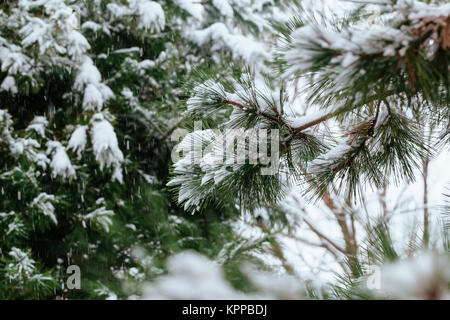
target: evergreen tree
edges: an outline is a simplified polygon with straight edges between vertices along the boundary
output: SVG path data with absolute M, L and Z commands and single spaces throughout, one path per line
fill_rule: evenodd
M 315 198 L 322 196 L 326 190 L 343 191 L 344 196 L 354 200 L 361 186 L 369 185 L 381 188 L 387 179 L 395 183 L 414 180 L 414 168 L 420 167 L 422 159 L 435 151 L 438 145 L 447 143 L 448 129 L 449 82 L 448 61 L 448 6 L 417 1 L 380 1 L 382 24 L 366 26 L 363 5 L 346 19 L 320 23 L 306 13 L 293 18 L 289 24 L 279 27 L 282 40 L 274 55 L 274 65 L 280 72 L 281 82 L 275 77 L 266 76 L 263 83 L 260 75 L 250 71 L 246 74 L 228 78 L 218 84 L 214 80 L 198 81 L 192 89 L 187 111 L 194 116 L 209 116 L 223 109 L 230 110 L 232 115 L 220 125 L 225 129 L 238 127 L 249 131 L 258 129 L 279 130 L 279 153 L 270 160 L 280 163 L 273 175 L 261 174 L 262 159 L 260 153 L 254 152 L 258 158 L 258 165 L 229 163 L 221 161 L 227 147 L 217 147 L 200 155 L 200 160 L 194 164 L 189 153 L 175 165 L 175 176 L 171 183 L 179 187 L 180 201 L 193 211 L 218 198 L 237 197 L 242 208 L 251 208 L 272 204 L 283 197 L 283 186 L 290 183 L 306 183 L 305 191 Z M 307 102 L 318 108 L 316 112 L 293 115 L 286 89 L 291 81 L 310 80 L 304 89 Z M 430 142 L 424 140 L 422 132 L 427 128 L 442 128 L 439 138 Z M 333 125 L 331 135 L 317 130 L 326 121 Z M 204 131 L 204 141 L 213 141 L 218 137 Z M 187 139 L 195 142 L 200 133 L 194 133 Z M 192 153 L 186 142 L 178 147 Z M 246 152 L 251 152 L 252 144 L 244 142 Z M 233 136 L 224 143 L 235 143 Z M 210 161 L 208 166 L 202 162 Z
M 375 0 L 352 3 L 353 10 L 344 16 L 336 16 L 319 6 L 313 11 L 293 0 L 92 0 L 21 0 L 0 2 L 0 188 L 0 299 L 104 298 L 166 298 L 175 299 L 234 298 L 298 299 L 447 298 L 450 291 L 448 225 L 445 219 L 442 234 L 431 234 L 426 173 L 430 160 L 450 143 L 449 106 L 450 7 L 445 1 Z M 423 233 L 398 248 L 392 237 L 385 198 L 379 197 L 384 216 L 374 221 L 356 217 L 368 186 L 386 192 L 388 186 L 413 182 L 421 170 L 424 181 Z M 297 273 L 285 254 L 282 237 L 320 247 L 333 256 L 342 270 L 336 283 L 321 289 Z M 298 193 L 313 203 L 322 202 L 334 217 L 343 241 L 335 241 L 311 223 Z M 67 270 L 72 264 L 81 268 L 81 289 L 66 288 Z M 320 240 L 317 244 L 298 232 L 304 224 Z M 381 279 L 367 276 L 373 266 L 381 266 Z M 448 216 L 448 205 L 441 210 Z
M 201 70 L 225 76 L 233 72 L 223 67 L 232 61 L 263 62 L 266 57 L 259 41 L 269 37 L 272 29 L 270 25 L 283 3 L 266 1 L 207 1 L 203 3 L 188 0 L 166 1 L 128 0 L 65 1 L 61 0 L 41 1 L 18 0 L 0 3 L 0 156 L 3 164 L 0 173 L 1 188 L 0 215 L 0 298 L 80 298 L 114 296 L 124 297 L 128 294 L 121 284 L 124 278 L 142 279 L 143 271 L 149 278 L 163 271 L 166 257 L 181 250 L 192 249 L 213 257 L 228 243 L 239 242 L 239 237 L 229 224 L 239 214 L 231 204 L 219 214 L 207 207 L 201 216 L 189 216 L 173 202 L 166 186 L 172 147 L 171 134 L 183 120 L 183 108 L 180 102 L 184 97 L 183 87 Z M 69 265 L 78 265 L 82 272 L 80 291 L 65 289 L 66 269 Z M 144 271 L 138 255 L 133 255 L 134 249 L 146 251 L 153 267 Z M 238 255 L 245 260 L 247 253 L 243 249 Z M 230 273 L 237 270 L 230 261 Z M 253 46 L 244 50 L 244 44 Z
M 193 132 L 178 146 L 186 155 L 174 165 L 174 176 L 169 184 L 175 187 L 179 202 L 192 212 L 198 212 L 208 205 L 236 202 L 242 212 L 251 211 L 258 217 L 258 208 L 265 208 L 274 215 L 280 210 L 270 211 L 287 195 L 292 186 L 298 186 L 310 201 L 323 201 L 334 212 L 345 239 L 344 246 L 337 245 L 318 230 L 314 230 L 327 250 L 344 257 L 347 263 L 341 283 L 332 294 L 312 290 L 309 294 L 311 298 L 446 298 L 448 293 L 449 277 L 440 271 L 448 266 L 447 229 L 443 231 L 441 244 L 429 245 L 428 203 L 424 200 L 424 234 L 421 242 L 411 242 L 407 251 L 395 250 L 388 227 L 382 222 L 367 226 L 367 244 L 357 247 L 352 206 L 362 200 L 367 187 L 386 190 L 386 186 L 404 184 L 415 180 L 419 171 L 443 148 L 448 148 L 450 87 L 449 60 L 450 13 L 448 4 L 441 1 L 358 1 L 353 12 L 342 18 L 298 8 L 298 14 L 289 23 L 276 26 L 280 39 L 273 53 L 272 71 L 255 72 L 251 69 L 245 74 L 222 79 L 205 77 L 193 84 L 187 110 L 194 117 L 212 117 L 226 109 L 229 116 L 218 126 L 224 131 L 240 127 L 240 140 L 231 134 L 223 136 L 210 130 Z M 395 263 L 399 266 L 394 277 L 386 280 L 385 292 L 371 292 L 360 288 L 371 265 Z M 276 133 L 267 144 L 268 155 L 258 153 L 262 146 L 251 136 L 262 129 Z M 396 279 L 403 269 L 414 278 L 422 272 L 431 284 L 427 287 L 423 282 L 414 287 L 407 279 Z M 300 82 L 304 105 L 295 106 L 299 101 L 296 88 Z M 276 168 L 268 175 L 262 171 L 268 167 Z M 420 250 L 429 248 L 433 251 L 421 254 Z M 421 260 L 426 261 L 427 267 L 419 266 Z M 244 161 L 237 161 L 243 154 L 247 157 Z M 379 10 L 373 11 L 374 3 Z

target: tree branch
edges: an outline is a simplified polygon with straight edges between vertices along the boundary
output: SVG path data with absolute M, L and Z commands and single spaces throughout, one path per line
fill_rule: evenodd
M 324 240 L 337 250 L 343 254 L 347 256 L 346 251 L 338 245 L 333 241 L 326 236 L 312 225 L 307 219 L 303 218 L 303 220 L 308 226 L 320 239 Z

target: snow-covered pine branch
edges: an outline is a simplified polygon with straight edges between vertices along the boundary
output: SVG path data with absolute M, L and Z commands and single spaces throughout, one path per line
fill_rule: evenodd
M 231 107 L 233 113 L 220 125 L 224 128 L 243 128 L 247 129 L 276 128 L 280 130 L 280 155 L 292 175 L 298 172 L 297 178 L 309 170 L 306 180 L 309 186 L 306 190 L 315 198 L 322 196 L 327 188 L 334 185 L 351 197 L 355 196 L 360 186 L 382 187 L 386 180 L 385 173 L 396 183 L 415 180 L 414 170 L 420 166 L 423 159 L 433 153 L 434 140 L 425 141 L 422 132 L 426 126 L 436 127 L 448 125 L 448 110 L 450 86 L 450 71 L 444 65 L 448 64 L 449 52 L 448 39 L 450 27 L 449 6 L 445 4 L 426 4 L 419 1 L 386 1 L 379 4 L 381 8 L 380 22 L 369 25 L 359 16 L 353 15 L 336 27 L 331 20 L 319 23 L 304 13 L 281 29 L 284 39 L 277 54 L 276 66 L 280 67 L 285 83 L 279 83 L 268 77 L 262 81 L 269 90 L 259 88 L 262 77 L 256 76 L 238 79 L 206 79 L 194 86 L 187 104 L 187 113 L 196 116 L 215 116 L 224 109 Z M 319 112 L 313 113 L 307 111 L 301 117 L 289 115 L 288 111 L 296 108 L 282 96 L 283 88 L 300 79 L 305 83 L 304 94 L 304 105 L 296 109 L 308 110 L 311 104 Z M 199 193 L 193 187 L 184 191 L 183 199 L 196 199 L 212 192 Z M 336 128 L 323 135 L 319 129 L 331 122 Z M 337 142 L 338 135 L 343 135 L 345 139 L 342 143 Z M 234 184 L 246 185 L 245 181 L 237 179 Z M 357 14 L 361 15 L 361 10 L 356 10 Z M 442 138 L 447 136 L 445 129 Z
M 313 77 L 309 93 L 309 100 L 325 105 L 343 100 L 348 111 L 360 102 L 366 103 L 374 91 L 380 94 L 380 100 L 392 95 L 402 96 L 407 99 L 418 96 L 435 105 L 444 105 L 448 95 L 448 70 L 439 68 L 448 56 L 450 28 L 450 8 L 448 4 L 430 4 L 420 1 L 383 1 L 378 4 L 380 9 L 378 23 L 368 24 L 356 16 L 357 22 L 342 23 L 336 27 L 332 21 L 322 24 L 300 14 L 297 24 L 289 25 L 285 31 L 285 43 L 280 52 L 280 63 L 282 74 L 286 77 Z

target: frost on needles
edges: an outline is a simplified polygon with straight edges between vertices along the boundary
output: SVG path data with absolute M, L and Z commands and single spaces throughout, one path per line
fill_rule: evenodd
M 439 143 L 449 141 L 449 121 L 450 73 L 448 69 L 450 34 L 450 4 L 429 4 L 419 1 L 380 1 L 376 3 L 381 10 L 374 24 L 360 18 L 371 9 L 363 1 L 348 18 L 337 20 L 323 15 L 318 22 L 318 13 L 300 9 L 300 13 L 288 23 L 278 27 L 281 39 L 271 53 L 273 57 L 272 70 L 278 71 L 279 77 L 269 76 L 266 68 L 255 68 L 242 78 L 232 79 L 205 79 L 194 86 L 187 104 L 187 113 L 194 117 L 202 115 L 212 117 L 222 110 L 231 110 L 231 115 L 221 124 L 224 129 L 238 127 L 254 130 L 263 128 L 280 130 L 280 171 L 271 178 L 256 182 L 261 173 L 249 168 L 243 173 L 243 167 L 229 167 L 226 179 L 210 185 L 206 192 L 203 176 L 214 176 L 214 169 L 219 173 L 222 168 L 209 169 L 175 165 L 173 185 L 179 185 L 180 195 L 179 202 L 194 202 L 196 206 L 229 196 L 238 198 L 242 207 L 254 208 L 253 196 L 260 205 L 275 202 L 282 197 L 282 186 L 293 184 L 305 184 L 305 193 L 316 200 L 327 190 L 335 190 L 355 199 L 363 186 L 382 187 L 388 178 L 397 183 L 415 180 L 414 169 L 419 167 L 423 158 L 432 154 Z M 290 105 L 296 98 L 283 93 L 285 88 L 298 81 L 305 84 L 302 92 L 304 106 L 297 107 L 304 113 L 292 114 Z M 425 142 L 421 133 L 426 127 L 441 128 L 440 138 Z

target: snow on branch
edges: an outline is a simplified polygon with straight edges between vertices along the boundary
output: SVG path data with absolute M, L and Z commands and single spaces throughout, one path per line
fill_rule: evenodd
M 102 113 L 97 113 L 92 117 L 91 124 L 92 126 L 91 133 L 93 149 L 96 159 L 99 163 L 102 170 L 106 167 L 113 167 L 114 171 L 112 179 L 123 183 L 123 178 L 121 166 L 124 159 L 123 154 L 119 147 L 117 137 L 112 126 L 104 117 Z
M 379 22 L 369 25 L 360 21 L 347 23 L 341 27 L 335 26 L 330 22 L 322 24 L 307 18 L 301 21 L 298 28 L 290 30 L 286 38 L 286 44 L 280 50 L 280 65 L 283 75 L 288 78 L 292 77 L 312 76 L 314 80 L 311 86 L 309 100 L 323 104 L 331 103 L 334 99 L 351 100 L 355 102 L 362 101 L 374 91 L 386 91 L 393 90 L 398 94 L 417 95 L 420 91 L 427 99 L 438 102 L 445 96 L 446 88 L 436 91 L 429 89 L 441 87 L 449 71 L 441 68 L 441 61 L 449 54 L 450 44 L 450 4 L 429 4 L 419 1 L 385 1 L 380 4 L 381 12 Z M 409 86 L 399 86 L 406 81 Z
M 71 162 L 64 147 L 60 142 L 56 141 L 48 141 L 47 144 L 47 154 L 53 156 L 50 165 L 52 169 L 52 176 L 55 177 L 59 176 L 65 179 L 69 179 L 70 180 L 74 178 L 76 174 Z

